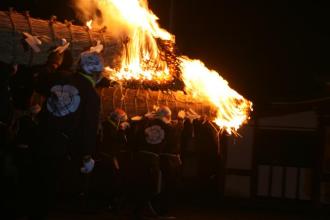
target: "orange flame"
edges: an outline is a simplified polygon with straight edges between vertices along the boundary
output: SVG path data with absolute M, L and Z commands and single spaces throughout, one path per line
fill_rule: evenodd
M 209 103 L 217 109 L 217 116 L 214 121 L 220 128 L 225 129 L 229 133 L 234 132 L 245 122 L 249 119 L 249 113 L 252 109 L 252 103 L 239 94 L 234 90 L 229 87 L 228 82 L 221 77 L 216 71 L 210 70 L 199 60 L 191 60 L 187 57 L 180 57 L 181 63 L 182 76 L 185 86 L 185 91 L 196 99 Z
M 90 7 L 101 9 L 103 22 L 113 28 L 120 31 L 112 34 L 123 40 L 123 36 L 130 38 L 124 45 L 124 51 L 121 60 L 121 67 L 118 69 L 113 69 L 107 68 L 110 79 L 118 81 L 132 80 L 147 81 L 151 81 L 161 83 L 173 80 L 166 62 L 160 59 L 160 50 L 157 44 L 157 39 L 168 40 L 174 42 L 174 36 L 165 30 L 159 27 L 157 22 L 158 18 L 148 7 L 147 0 L 92 0 L 88 1 L 82 0 L 76 0 L 77 6 L 80 10 L 85 12 L 86 16 L 90 15 Z M 228 82 L 223 79 L 215 70 L 209 70 L 200 60 L 191 60 L 187 57 L 178 57 L 181 62 L 180 68 L 182 73 L 182 79 L 185 85 L 185 91 L 197 99 L 209 103 L 217 109 L 217 117 L 213 120 L 220 128 L 230 132 L 235 131 L 244 123 L 249 119 L 249 114 L 252 109 L 252 102 L 249 101 L 228 86 Z M 90 5 L 86 4 L 87 1 Z
M 153 81 L 160 83 L 171 81 L 173 78 L 165 61 L 160 58 L 160 52 L 156 40 L 158 38 L 164 40 L 174 40 L 174 37 L 167 31 L 159 27 L 157 22 L 158 18 L 152 11 L 148 9 L 148 4 L 146 0 L 77 0 L 77 6 L 82 10 L 89 10 L 96 7 L 102 12 L 102 18 L 105 25 L 111 27 L 112 31 L 116 31 L 115 29 L 122 33 L 115 33 L 112 35 L 118 35 L 118 38 L 129 40 L 124 40 L 124 50 L 121 59 L 121 67 L 110 72 L 115 72 L 115 74 L 110 74 L 110 78 L 117 81 L 128 80 Z M 91 16 L 89 14 L 85 16 Z

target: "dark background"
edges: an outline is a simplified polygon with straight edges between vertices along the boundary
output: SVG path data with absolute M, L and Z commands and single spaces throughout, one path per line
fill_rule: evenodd
M 272 0 L 263 2 L 257 1 L 233 0 L 229 1 L 219 0 L 173 0 L 174 6 L 172 33 L 176 35 L 177 44 L 181 52 L 192 58 L 197 58 L 203 60 L 207 66 L 220 72 L 223 77 L 229 81 L 230 86 L 254 102 L 262 104 L 277 101 L 293 101 L 317 98 L 327 95 L 325 88 L 325 79 L 329 77 L 329 44 L 330 36 L 328 32 L 330 18 L 329 7 L 326 6 L 326 2 L 310 1 L 303 3 L 299 1 L 292 1 Z M 57 15 L 59 20 L 70 19 L 75 19 L 74 13 L 70 6 L 70 0 L 58 0 L 54 1 L 38 0 L 0 0 L 1 10 L 5 10 L 12 5 L 17 11 L 30 10 L 33 17 L 48 18 L 52 15 Z M 149 0 L 150 5 L 155 14 L 159 16 L 161 25 L 168 30 L 170 21 L 170 0 Z

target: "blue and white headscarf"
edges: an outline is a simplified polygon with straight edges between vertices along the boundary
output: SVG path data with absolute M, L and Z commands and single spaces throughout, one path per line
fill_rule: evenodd
M 81 68 L 84 72 L 85 73 L 89 75 L 92 75 L 96 73 L 100 73 L 102 72 L 104 68 L 104 64 L 103 59 L 97 52 L 92 52 L 89 51 L 81 53 L 80 58 L 80 66 Z

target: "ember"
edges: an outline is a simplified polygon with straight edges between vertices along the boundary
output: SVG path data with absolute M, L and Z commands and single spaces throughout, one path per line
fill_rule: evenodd
M 86 22 L 86 26 L 90 29 L 92 29 L 93 20 L 90 20 Z

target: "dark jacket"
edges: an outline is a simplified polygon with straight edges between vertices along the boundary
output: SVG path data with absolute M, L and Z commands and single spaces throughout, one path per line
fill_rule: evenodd
M 181 126 L 177 123 L 172 122 L 170 123 L 165 123 L 161 120 L 157 119 L 144 119 L 141 123 L 137 136 L 138 150 L 148 151 L 159 154 L 163 153 L 180 154 L 180 144 Z
M 59 71 L 49 76 L 47 83 L 48 87 L 43 91 L 46 98 L 40 117 L 40 124 L 42 136 L 42 141 L 40 147 L 40 153 L 52 156 L 57 156 L 64 155 L 68 153 L 74 156 L 78 156 L 89 155 L 93 153 L 96 145 L 96 139 L 100 108 L 100 99 L 96 91 L 91 82 L 78 72 L 74 74 L 66 71 Z
M 103 140 L 101 150 L 101 152 L 108 154 L 106 155 L 116 156 L 118 155 L 120 151 L 128 151 L 128 144 L 127 131 L 122 130 L 118 128 L 118 126 L 115 122 L 110 119 L 107 119 L 103 124 Z

